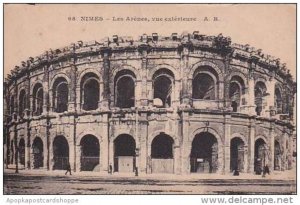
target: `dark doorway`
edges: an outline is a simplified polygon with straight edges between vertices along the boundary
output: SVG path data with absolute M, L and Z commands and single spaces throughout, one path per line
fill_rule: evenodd
M 53 169 L 56 170 L 65 170 L 69 161 L 69 148 L 68 143 L 65 137 L 63 136 L 56 136 L 53 142 L 53 149 L 54 161 L 54 165 Z
M 243 140 L 237 137 L 236 137 L 231 140 L 230 149 L 230 163 L 231 171 L 237 170 L 243 172 L 244 170 L 244 144 Z
M 279 142 L 276 140 L 275 139 L 274 146 L 274 170 L 280 170 L 281 168 L 281 150 Z
M 162 133 L 154 138 L 151 145 L 151 156 L 152 172 L 155 173 L 173 173 L 174 171 L 173 147 L 174 141 L 171 137 L 167 135 Z
M 25 141 L 22 137 L 22 139 L 20 139 L 19 144 L 19 156 L 20 164 L 25 166 Z
M 114 171 L 117 172 L 133 172 L 135 167 L 135 158 L 136 152 L 135 154 L 136 144 L 134 138 L 131 136 L 126 134 L 122 134 L 117 137 L 114 141 Z
M 257 139 L 255 143 L 255 160 L 254 165 L 255 173 L 257 174 L 261 174 L 262 170 L 263 172 L 263 168 L 266 164 L 266 161 L 268 157 L 267 152 L 268 152 L 266 144 L 264 140 L 260 138 L 261 139 Z
M 43 167 L 43 159 L 44 161 L 43 152 L 43 144 L 42 140 L 38 137 L 36 137 L 33 142 L 32 146 L 33 160 L 33 168 L 36 169 L 42 167 Z
M 99 141 L 95 136 L 91 135 L 87 135 L 82 138 L 80 143 L 81 149 L 81 171 L 94 171 L 95 167 L 99 164 L 100 152 L 100 148 Z
M 218 144 L 217 140 L 214 135 L 211 134 L 207 132 L 203 132 L 201 133 L 196 135 L 192 143 L 192 148 L 190 158 L 190 164 L 191 170 L 189 170 L 193 173 L 214 173 L 217 171 L 218 159 Z

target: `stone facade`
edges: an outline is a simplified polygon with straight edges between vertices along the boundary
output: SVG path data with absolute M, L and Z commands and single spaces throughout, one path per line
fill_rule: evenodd
M 142 35 L 139 40 L 116 36 L 97 42 L 79 42 L 63 48 L 49 51 L 35 58 L 30 58 L 20 66 L 16 66 L 7 77 L 4 84 L 5 132 L 5 161 L 7 165 L 16 164 L 27 169 L 64 169 L 68 161 L 73 171 L 128 172 L 138 169 L 139 173 L 170 173 L 179 174 L 202 173 L 228 173 L 238 168 L 242 172 L 258 172 L 266 164 L 273 170 L 284 170 L 292 168 L 293 141 L 293 114 L 295 85 L 289 72 L 279 60 L 247 45 L 232 44 L 230 37 L 216 36 L 205 36 L 195 32 L 191 34 L 173 34 L 169 37 L 159 36 L 155 33 L 151 35 Z

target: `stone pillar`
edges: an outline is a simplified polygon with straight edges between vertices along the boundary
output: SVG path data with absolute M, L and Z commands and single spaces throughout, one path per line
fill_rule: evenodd
M 218 87 L 217 95 L 218 105 L 219 108 L 222 108 L 226 106 L 226 94 L 224 93 L 225 89 L 225 85 L 224 81 L 218 81 L 217 84 L 218 84 L 217 89 Z
M 69 126 L 69 141 L 68 139 L 69 145 L 69 160 L 70 166 L 73 171 L 77 171 L 76 162 L 76 157 L 77 159 L 76 152 L 76 120 L 74 116 L 72 115 L 70 116 L 69 117 L 69 121 L 71 122 Z
M 188 47 L 183 47 L 182 53 L 181 56 L 181 61 L 180 65 L 182 81 L 182 90 L 181 103 L 184 104 L 189 105 L 190 103 L 190 97 L 191 99 L 189 88 L 188 76 L 188 72 L 185 71 L 189 68 L 189 51 Z
M 182 134 L 181 132 L 182 137 L 181 154 L 181 172 L 183 175 L 190 174 L 190 161 L 191 143 L 189 139 L 189 113 L 187 112 L 182 112 Z
M 267 103 L 266 117 L 271 117 L 275 115 L 275 110 L 276 112 L 275 105 L 275 81 L 273 77 L 268 81 L 267 82 L 267 91 L 269 95 L 267 97 L 266 102 L 267 100 L 266 105 Z
M 140 140 L 139 138 L 140 144 L 140 148 L 139 153 L 140 151 L 140 157 L 139 172 L 145 174 L 147 171 L 147 158 L 148 154 L 147 151 L 148 131 L 147 113 L 141 113 L 139 125 L 140 133 L 139 131 Z
M 51 89 L 53 88 L 49 88 L 49 96 L 48 94 L 49 98 L 49 102 L 48 100 L 49 104 L 49 112 L 54 112 L 53 96 L 53 92 L 54 92 L 56 91 Z
M 75 105 L 76 103 L 76 111 L 79 112 L 81 111 L 81 95 L 80 91 L 81 91 L 80 85 L 77 84 L 76 87 L 76 97 L 75 101 L 76 99 Z
M 248 167 L 248 171 L 249 173 L 253 173 L 254 172 L 254 168 L 255 152 L 255 121 L 254 119 L 250 119 L 249 134 L 249 138 L 248 143 L 249 141 L 248 150 L 248 160 L 249 162 Z
M 76 141 L 75 147 L 75 151 L 76 155 L 75 162 L 76 172 L 80 172 L 81 170 L 81 160 L 80 162 L 81 156 L 81 147 L 79 143 L 78 145 Z M 100 157 L 101 159 L 101 154 Z
M 113 164 L 110 160 L 109 162 L 109 157 L 112 157 L 108 154 L 110 154 L 111 150 L 113 155 L 113 146 L 111 147 L 109 147 L 109 123 L 108 114 L 103 114 L 102 119 L 102 127 L 101 131 L 102 135 L 101 134 L 102 139 L 100 147 L 100 171 L 105 172 L 107 173 L 108 171 L 109 164 L 110 162 L 113 167 Z
M 110 94 L 110 86 L 109 88 L 110 82 L 110 59 L 109 61 L 110 54 L 110 50 L 108 49 L 106 49 L 102 51 L 103 63 L 103 73 L 102 77 L 103 85 L 102 96 L 103 96 L 101 104 L 102 108 L 106 109 L 109 108 Z
M 25 169 L 29 169 L 31 168 L 30 166 L 31 162 L 30 164 L 31 159 L 30 157 L 31 141 L 31 130 L 30 121 L 28 121 L 27 124 L 27 134 L 26 132 L 27 136 L 27 141 L 25 143 Z
M 143 81 L 139 80 L 135 80 L 135 103 L 134 101 L 135 107 L 138 107 L 142 105 L 142 101 L 143 102 L 145 107 L 146 104 L 144 103 L 148 101 L 144 99 L 142 100 L 143 97 L 141 96 L 144 88 L 143 87 L 145 86 Z
M 145 47 L 143 51 L 142 49 L 142 63 L 141 67 L 142 71 L 141 73 L 142 77 L 141 81 L 142 80 L 140 89 L 140 105 L 143 106 L 147 106 L 148 104 L 147 87 L 147 76 L 148 72 L 147 67 L 147 47 Z M 136 93 L 136 95 L 139 94 L 139 93 Z
M 49 101 L 49 77 L 48 66 L 45 66 L 44 69 L 43 87 L 43 114 L 46 114 L 48 111 L 48 107 L 51 103 Z M 51 110 L 52 112 L 52 108 L 51 106 Z
M 69 86 L 70 90 L 69 88 L 69 95 L 68 110 L 70 112 L 74 112 L 75 110 L 76 94 L 77 78 L 77 67 L 75 65 L 71 65 L 71 69 L 70 76 L 71 82 Z
M 224 131 L 225 135 L 224 142 L 224 173 L 226 174 L 230 173 L 230 148 L 231 130 L 231 126 L 229 121 L 231 120 L 231 116 L 229 115 L 225 115 L 224 124 Z M 222 171 L 221 169 L 220 171 Z
M 111 136 L 110 135 L 109 144 L 109 151 L 108 149 L 109 153 L 109 157 L 108 160 L 110 166 L 111 164 L 113 168 L 113 172 L 115 170 L 114 163 L 114 152 L 113 147 L 114 149 L 114 143 Z
M 103 98 L 102 94 L 103 88 L 104 90 L 103 85 L 103 83 L 100 78 L 99 81 L 100 79 L 99 84 L 99 96 L 98 107 L 98 111 L 101 107 L 101 102 Z M 79 111 L 81 110 L 76 110 Z
M 172 91 L 173 95 L 172 96 L 172 107 L 178 107 L 180 104 L 180 97 L 181 85 L 181 81 L 176 79 L 175 80 L 174 87 Z
M 289 170 L 293 168 L 293 164 L 292 162 L 293 158 L 292 154 L 293 156 L 293 138 L 291 133 L 289 133 L 288 138 L 289 142 L 288 140 L 289 145 L 288 156 L 288 168 Z
M 256 115 L 255 108 L 256 108 L 255 101 L 254 86 L 255 88 L 254 80 L 252 76 L 250 79 L 249 77 L 248 84 L 248 97 L 246 107 L 247 105 L 247 114 L 252 115 Z
M 249 168 L 249 164 L 248 157 L 249 156 L 248 145 L 245 144 L 244 149 L 244 172 L 248 172 Z M 247 143 L 246 141 L 245 143 Z
M 288 136 L 287 135 L 286 130 L 284 130 L 283 133 L 282 146 L 283 144 L 282 148 L 283 146 L 283 152 L 281 158 L 281 171 L 285 171 L 287 167 L 286 165 L 287 165 L 286 161 L 287 157 L 287 149 L 286 144 Z
M 178 145 L 176 145 L 173 147 L 174 151 L 174 173 L 176 174 L 180 174 L 180 167 L 181 169 L 180 164 L 181 160 L 180 159 L 180 146 Z
M 45 150 L 47 153 L 47 169 L 49 170 L 53 170 L 54 161 L 53 156 L 53 147 L 52 136 L 50 134 L 51 132 L 50 127 L 51 129 L 50 122 L 51 124 L 50 119 L 48 119 L 47 124 L 48 125 L 47 128 L 47 141 L 46 145 L 47 143 L 47 148 Z M 54 133 L 54 130 L 51 131 Z
M 274 126 L 272 122 L 271 125 L 269 132 L 270 137 L 269 146 L 270 152 L 269 161 L 268 165 L 271 171 L 275 170 L 274 169 L 274 162 L 275 158 L 274 160 L 275 144 L 275 137 Z
M 50 162 L 51 160 L 49 154 L 50 154 L 50 150 L 48 149 L 50 149 L 47 144 L 47 140 L 48 140 L 47 138 L 43 139 L 41 137 L 43 144 L 43 168 L 47 170 L 52 170 L 52 166 L 50 166 Z M 33 156 L 33 149 L 31 149 L 32 154 Z M 32 166 L 33 168 L 33 165 Z

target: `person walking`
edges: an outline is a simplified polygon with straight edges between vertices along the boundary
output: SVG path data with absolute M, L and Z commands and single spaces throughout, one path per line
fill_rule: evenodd
M 66 171 L 65 175 L 67 175 L 68 171 L 70 174 L 70 176 L 71 174 L 72 176 L 71 171 L 70 163 L 68 162 L 66 167 Z

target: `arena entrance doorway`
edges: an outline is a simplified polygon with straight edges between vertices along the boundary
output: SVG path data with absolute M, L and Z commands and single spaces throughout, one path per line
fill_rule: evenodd
M 261 174 L 265 165 L 267 165 L 268 151 L 267 145 L 264 140 L 260 138 L 261 139 L 257 139 L 255 143 L 255 160 L 254 169 L 256 174 Z
M 237 137 L 236 137 L 232 139 L 231 138 L 230 151 L 230 165 L 231 171 L 237 170 L 241 172 L 244 172 L 244 143 L 242 139 Z
M 63 136 L 56 136 L 53 142 L 53 148 L 54 164 L 53 169 L 56 170 L 65 170 L 69 161 L 69 146 L 67 141 L 65 137 Z
M 151 146 L 151 163 L 152 173 L 174 173 L 174 164 L 173 149 L 174 141 L 170 136 L 163 133 L 161 133 L 153 139 Z
M 191 173 L 214 173 L 217 171 L 218 159 L 218 144 L 217 140 L 213 134 L 206 132 L 200 132 L 202 133 L 196 135 L 192 143 L 192 148 L 190 158 L 190 168 Z
M 81 152 L 81 171 L 95 171 L 96 166 L 99 165 L 100 151 L 99 141 L 95 136 L 91 135 L 87 135 L 83 137 L 80 142 Z
M 117 137 L 114 141 L 114 171 L 117 172 L 134 172 L 136 165 L 136 160 L 135 155 L 136 157 L 135 148 L 136 150 L 136 145 L 135 141 L 133 137 L 127 134 L 122 134 Z
M 44 161 L 43 152 L 43 141 L 40 139 L 42 138 L 36 137 L 33 142 L 32 147 L 33 166 L 34 169 L 39 169 L 37 168 L 43 167 L 43 159 Z

